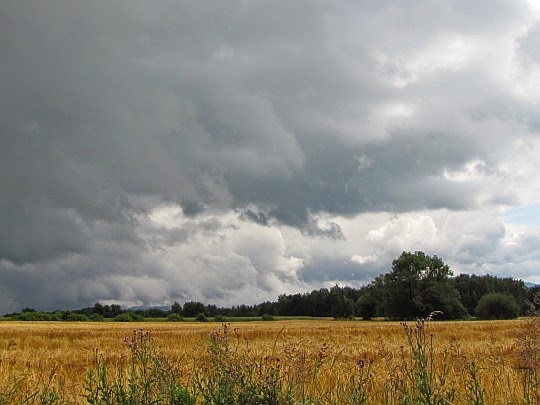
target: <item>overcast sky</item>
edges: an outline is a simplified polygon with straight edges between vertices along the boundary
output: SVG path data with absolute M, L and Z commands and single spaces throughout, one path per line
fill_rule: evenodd
M 0 3 L 0 313 L 31 307 L 46 310 L 83 307 L 98 302 L 131 306 L 200 300 L 218 305 L 250 304 L 277 299 L 279 294 L 307 291 L 336 284 L 360 286 L 392 268 L 390 263 L 404 251 L 420 250 L 445 260 L 456 273 L 496 274 L 540 283 L 540 3 L 514 0 L 412 1 L 223 0 L 217 1 L 6 1 Z

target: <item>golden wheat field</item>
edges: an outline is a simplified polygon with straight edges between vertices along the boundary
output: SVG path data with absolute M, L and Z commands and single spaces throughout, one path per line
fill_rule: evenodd
M 339 321 L 288 321 L 232 323 L 227 326 L 216 323 L 106 323 L 0 322 L 0 393 L 4 393 L 4 402 L 23 396 L 13 396 L 13 391 L 34 393 L 29 402 L 46 403 L 36 393 L 54 389 L 56 403 L 87 403 L 83 397 L 88 371 L 95 367 L 96 355 L 113 371 L 130 355 L 130 349 L 124 339 L 134 337 L 134 331 L 150 331 L 152 347 L 175 367 L 179 379 L 187 384 L 212 362 L 211 342 L 223 345 L 231 367 L 240 370 L 251 363 L 279 368 L 281 377 L 296 397 L 310 398 L 312 403 L 394 403 L 407 384 L 407 373 L 419 374 L 413 350 L 418 348 L 418 324 L 409 323 L 410 342 L 402 324 L 395 322 Z M 454 391 L 452 403 L 475 403 L 474 398 L 480 398 L 487 404 L 538 403 L 539 342 L 538 321 L 529 319 L 511 321 L 465 322 L 427 322 L 422 326 L 425 337 L 422 349 L 427 361 L 422 367 L 427 368 L 434 387 L 443 386 Z M 351 389 L 359 385 L 366 401 L 351 402 Z M 480 392 L 473 392 L 475 386 Z

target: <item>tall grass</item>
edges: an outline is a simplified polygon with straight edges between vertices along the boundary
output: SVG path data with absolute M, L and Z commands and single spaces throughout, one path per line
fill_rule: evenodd
M 539 318 L 531 317 L 527 322 L 524 330 L 516 343 L 519 355 L 517 368 L 521 371 L 522 376 L 523 398 L 523 403 L 528 405 L 531 404 L 540 404 L 540 323 Z
M 448 360 L 448 351 L 445 350 L 442 354 L 436 352 L 434 346 L 434 336 L 426 332 L 426 320 L 418 319 L 413 327 L 402 323 L 407 341 L 406 349 L 410 351 L 410 356 L 405 356 L 405 348 L 402 349 L 403 390 L 399 395 L 404 403 L 433 405 L 453 403 L 456 396 L 456 389 L 453 383 L 449 381 L 450 367 Z
M 130 338 L 125 338 L 124 342 L 129 349 L 129 355 L 121 360 L 112 371 L 104 361 L 98 350 L 95 354 L 95 367 L 89 370 L 86 377 L 84 397 L 89 404 L 171 404 L 186 405 L 195 404 L 195 399 L 187 387 L 182 386 L 179 382 L 179 377 L 177 368 L 172 362 L 156 351 L 151 332 L 142 330 L 135 330 Z
M 195 336 L 183 336 L 194 331 L 184 326 L 180 335 L 168 326 L 155 333 L 138 328 L 123 340 L 123 350 L 90 350 L 82 365 L 82 381 L 75 383 L 78 376 L 67 373 L 61 366 L 33 368 L 29 359 L 26 368 L 16 373 L 10 372 L 16 361 L 8 355 L 14 344 L 24 346 L 25 342 L 11 344 L 0 335 L 0 404 L 70 404 L 75 403 L 110 404 L 326 404 L 539 404 L 540 345 L 538 320 L 533 318 L 520 323 L 437 323 L 428 318 L 411 323 L 402 323 L 399 331 L 389 324 L 329 322 L 314 326 L 303 323 L 275 325 L 271 327 L 223 324 L 218 330 L 213 326 L 198 326 Z M 477 347 L 463 337 L 467 330 L 472 336 L 480 330 L 484 339 Z

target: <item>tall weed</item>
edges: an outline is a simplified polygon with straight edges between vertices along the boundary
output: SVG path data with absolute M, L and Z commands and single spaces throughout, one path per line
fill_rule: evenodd
M 405 353 L 406 349 L 402 346 L 402 363 L 404 380 L 402 386 L 403 404 L 424 404 L 428 405 L 451 404 L 455 397 L 455 387 L 448 380 L 449 373 L 448 350 L 441 354 L 435 351 L 433 339 L 433 334 L 428 334 L 426 330 L 427 322 L 431 321 L 436 313 L 432 313 L 427 319 L 417 319 L 413 327 L 406 323 L 402 323 L 407 341 L 407 348 L 410 352 L 410 356 Z
M 527 405 L 540 404 L 540 319 L 537 317 L 530 317 L 527 321 L 524 331 L 520 335 L 516 344 L 518 351 L 518 361 L 517 368 L 522 374 L 523 403 Z
M 284 382 L 283 368 L 279 359 L 273 356 L 266 356 L 260 359 L 251 354 L 248 347 L 244 350 L 240 350 L 239 338 L 234 329 L 235 337 L 234 346 L 230 334 L 231 329 L 230 324 L 223 324 L 220 330 L 213 332 L 210 336 L 208 347 L 209 358 L 204 363 L 195 377 L 195 383 L 204 404 L 223 405 L 243 404 L 248 405 L 264 404 L 268 405 L 289 404 L 293 402 Z
M 129 348 L 129 356 L 121 358 L 117 368 L 112 371 L 103 360 L 102 356 L 96 349 L 95 356 L 95 367 L 88 371 L 86 378 L 85 395 L 86 401 L 91 404 L 102 405 L 116 404 L 120 405 L 151 404 L 191 405 L 195 403 L 195 398 L 188 388 L 179 384 L 177 367 L 155 350 L 151 333 L 141 329 L 134 331 L 132 336 L 124 340 L 125 345 Z

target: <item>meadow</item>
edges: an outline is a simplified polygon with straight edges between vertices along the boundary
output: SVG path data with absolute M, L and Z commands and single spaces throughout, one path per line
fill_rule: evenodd
M 173 323 L 157 322 L 132 323 L 0 322 L 0 404 L 23 403 L 60 404 L 107 403 L 228 404 L 364 404 L 425 404 L 538 404 L 540 375 L 540 326 L 537 318 L 510 321 L 414 322 L 407 323 L 372 321 L 296 320 L 223 324 L 186 322 Z

